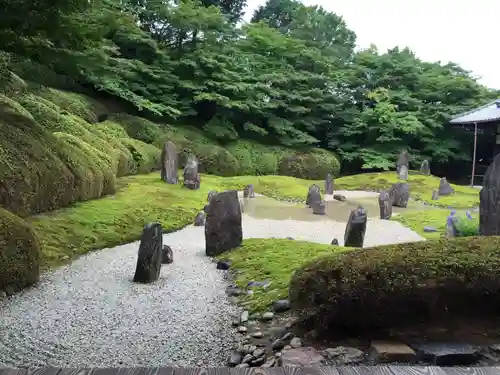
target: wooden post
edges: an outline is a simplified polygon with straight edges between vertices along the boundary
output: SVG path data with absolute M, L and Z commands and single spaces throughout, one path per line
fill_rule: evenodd
M 473 157 L 472 168 L 471 183 L 471 187 L 474 186 L 474 179 L 475 171 L 476 157 L 477 139 L 477 123 L 474 123 L 474 140 Z

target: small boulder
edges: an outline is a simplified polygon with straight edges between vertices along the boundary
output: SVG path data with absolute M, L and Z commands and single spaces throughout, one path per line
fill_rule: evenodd
M 339 243 L 337 238 L 334 238 L 331 243 L 331 245 L 335 246 L 339 246 Z
M 333 196 L 333 200 L 334 199 L 338 201 L 343 202 L 347 201 L 347 199 L 344 195 L 338 194 L 334 194 Z
M 320 353 L 330 361 L 336 366 L 341 366 L 358 364 L 364 361 L 364 352 L 356 348 L 350 347 L 339 346 L 334 348 L 327 348 Z
M 134 282 L 143 283 L 150 283 L 158 280 L 160 274 L 162 259 L 162 248 L 163 250 L 162 237 L 163 233 L 161 224 L 157 223 L 150 223 L 145 225 L 142 234 L 138 254 L 136 269 L 133 280 Z
M 173 257 L 173 251 L 171 247 L 167 245 L 163 245 L 162 252 L 162 264 L 169 264 L 173 263 L 174 258 Z
M 244 189 L 243 194 L 244 198 L 253 198 L 255 197 L 254 186 L 253 184 L 248 184 Z
M 219 260 L 217 263 L 217 264 L 216 268 L 220 270 L 226 270 L 230 269 L 231 265 L 231 262 L 227 260 Z
M 206 215 L 204 211 L 200 211 L 196 216 L 194 222 L 194 226 L 204 226 L 205 224 L 206 219 Z
M 212 190 L 208 192 L 207 198 L 207 202 L 210 203 L 210 202 L 213 197 L 214 196 L 218 193 L 216 192 L 218 191 Z
M 290 301 L 286 299 L 282 300 L 277 300 L 273 302 L 273 308 L 274 312 L 279 313 L 284 312 L 290 309 Z
M 324 200 L 320 200 L 319 202 L 315 202 L 312 204 L 313 214 L 318 215 L 325 215 L 326 209 L 326 204 Z
M 443 196 L 450 195 L 454 193 L 454 190 L 449 183 L 445 177 L 442 177 L 440 180 L 438 191 L 439 196 Z
M 332 195 L 333 195 L 334 189 L 334 183 L 333 176 L 329 173 L 328 173 L 325 179 L 325 194 Z
M 311 347 L 302 347 L 298 348 L 283 349 L 281 357 L 281 366 L 311 367 L 322 366 L 323 362 L 325 359 L 315 348 Z
M 344 246 L 349 247 L 363 247 L 364 239 L 366 231 L 367 219 L 367 215 L 366 211 L 363 207 L 359 206 L 356 209 L 352 210 L 347 223 L 344 238 Z

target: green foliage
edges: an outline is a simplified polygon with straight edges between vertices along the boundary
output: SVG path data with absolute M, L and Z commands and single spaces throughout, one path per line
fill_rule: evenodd
M 297 153 L 287 157 L 282 160 L 279 170 L 280 174 L 309 179 L 316 179 L 318 180 L 326 177 L 327 173 L 331 173 L 334 177 L 338 176 L 340 169 L 340 165 L 338 160 L 333 153 L 323 150 L 318 149 L 307 153 Z
M 420 322 L 434 322 L 468 316 L 471 304 L 482 307 L 476 314 L 495 314 L 499 300 L 493 297 L 498 288 L 500 237 L 466 237 L 355 249 L 341 253 L 333 253 L 305 263 L 295 272 L 290 283 L 289 296 L 293 309 L 304 317 L 311 317 L 310 322 L 312 328 L 327 335 L 341 327 L 352 331 L 373 328 L 395 328 L 395 323 L 402 325 Z
M 457 231 L 457 237 L 470 237 L 479 235 L 479 216 L 474 217 L 469 213 L 471 212 L 467 212 L 463 215 L 458 215 L 455 220 L 455 227 Z
M 40 247 L 39 242 L 31 226 L 19 217 L 1 208 L 0 209 L 0 291 L 16 292 L 37 282 L 39 277 L 40 259 Z

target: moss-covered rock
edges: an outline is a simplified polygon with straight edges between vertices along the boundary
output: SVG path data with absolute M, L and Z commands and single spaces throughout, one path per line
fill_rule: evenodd
M 466 316 L 473 305 L 476 318 L 482 314 L 497 314 L 500 303 L 500 237 L 467 237 L 455 239 L 419 242 L 352 250 L 341 254 L 334 254 L 320 258 L 301 267 L 294 275 L 290 284 L 289 295 L 293 309 L 304 317 L 310 317 L 309 323 L 319 332 L 327 333 L 340 328 L 346 328 L 352 331 L 373 328 L 391 328 L 398 324 L 404 325 L 424 321 L 440 321 L 451 317 Z
M 39 124 L 28 111 L 15 101 L 4 96 L 0 96 L 0 131 L 2 135 L 0 139 L 0 205 L 21 216 L 42 212 L 69 205 L 75 199 L 72 190 L 74 182 L 74 176 L 64 163 L 57 156 L 52 150 L 58 147 L 58 143 L 51 133 Z
M 279 169 L 280 174 L 299 178 L 310 179 L 324 179 L 328 173 L 332 174 L 334 177 L 339 175 L 340 169 L 340 164 L 336 156 L 331 152 L 320 149 L 316 149 L 308 152 L 296 153 L 290 156 L 283 158 L 280 164 Z
M 11 292 L 16 292 L 37 282 L 39 278 L 40 260 L 40 248 L 38 240 L 31 226 L 19 217 L 1 208 L 0 209 L 0 290 Z

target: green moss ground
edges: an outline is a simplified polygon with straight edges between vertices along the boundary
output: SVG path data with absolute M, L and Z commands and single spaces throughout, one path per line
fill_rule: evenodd
M 470 208 L 479 206 L 479 190 L 470 187 L 451 184 L 456 194 L 441 197 L 437 200 L 431 200 L 433 190 L 438 190 L 440 177 L 422 175 L 414 171 L 410 171 L 408 182 L 410 189 L 410 196 L 414 199 L 420 201 L 439 207 L 448 208 L 448 207 L 459 208 Z M 370 190 L 379 191 L 387 188 L 400 181 L 394 171 L 387 171 L 389 172 L 369 173 L 342 177 L 335 180 L 335 189 L 342 190 Z
M 301 241 L 282 239 L 248 239 L 243 242 L 243 246 L 225 254 L 220 255 L 218 259 L 229 259 L 232 263 L 232 267 L 237 270 L 236 281 L 238 286 L 245 288 L 249 281 L 262 281 L 267 280 L 271 282 L 268 288 L 255 287 L 253 295 L 243 297 L 242 303 L 253 312 L 261 312 L 267 310 L 274 300 L 287 298 L 289 285 L 293 272 L 306 262 L 328 254 L 344 252 L 351 249 Z

